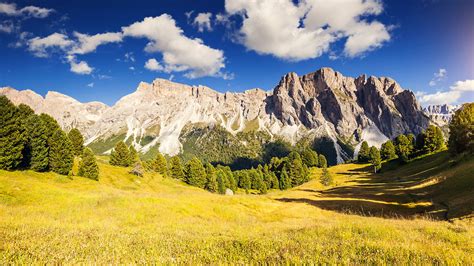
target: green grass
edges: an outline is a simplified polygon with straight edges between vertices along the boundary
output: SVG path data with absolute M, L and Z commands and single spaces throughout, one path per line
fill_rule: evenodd
M 365 171 L 366 165 L 348 164 L 329 168 L 335 180 L 334 186 L 324 188 L 318 181 L 321 169 L 312 169 L 313 180 L 288 191 L 272 191 L 266 195 L 250 195 L 240 192 L 234 196 L 222 196 L 185 185 L 181 182 L 149 173 L 142 178 L 129 175 L 126 168 L 113 167 L 106 164 L 107 157 L 99 157 L 101 174 L 98 182 L 79 177 L 70 178 L 52 173 L 37 173 L 30 171 L 0 172 L 0 264 L 86 263 L 90 264 L 121 263 L 125 264 L 152 263 L 273 263 L 410 264 L 456 264 L 469 265 L 474 263 L 474 223 L 469 219 L 445 221 L 434 215 L 409 211 L 442 201 L 451 204 L 451 211 L 458 210 L 456 195 L 460 195 L 472 205 L 472 196 L 465 187 L 473 185 L 468 175 L 473 165 L 472 159 L 454 166 L 432 169 L 447 155 L 438 154 L 402 167 L 398 173 L 394 170 L 376 176 Z M 431 200 L 410 190 L 421 192 L 439 192 Z M 385 213 L 399 214 L 398 218 Z

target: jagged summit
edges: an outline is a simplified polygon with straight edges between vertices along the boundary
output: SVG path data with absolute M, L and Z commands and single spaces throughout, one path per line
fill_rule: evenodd
M 27 103 L 37 112 L 45 112 L 56 118 L 64 129 L 78 127 L 87 139 L 87 143 L 105 142 L 109 147 L 101 152 L 106 151 L 112 147 L 107 139 L 124 139 L 143 152 L 158 149 L 165 154 L 174 155 L 183 150 L 184 132 L 192 129 L 194 125 L 217 125 L 234 136 L 240 132 L 259 131 L 273 138 L 280 137 L 294 143 L 303 138 L 327 138 L 331 140 L 339 163 L 353 156 L 350 152 L 345 151 L 341 146 L 350 145 L 357 146 L 362 140 L 366 140 L 372 145 L 379 145 L 387 139 L 402 133 L 418 133 L 430 124 L 430 119 L 421 109 L 412 92 L 401 88 L 399 84 L 390 78 L 361 75 L 357 78 L 347 77 L 330 68 L 322 68 L 311 73 L 300 76 L 293 72 L 284 75 L 271 93 L 258 89 L 253 89 L 240 93 L 228 92 L 222 93 L 205 86 L 191 86 L 164 79 L 155 79 L 152 83 L 140 82 L 136 91 L 123 97 L 110 107 L 101 103 L 81 103 L 68 96 L 55 92 L 50 92 L 43 98 L 31 91 L 19 91 L 9 88 L 0 88 L 0 94 L 6 95 L 16 103 Z

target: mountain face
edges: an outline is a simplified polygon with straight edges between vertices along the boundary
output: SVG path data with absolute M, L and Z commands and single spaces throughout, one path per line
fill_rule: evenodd
M 76 127 L 82 132 L 90 146 L 98 153 L 108 153 L 118 140 L 124 140 L 135 147 L 143 153 L 152 153 L 158 151 L 170 155 L 195 151 L 198 155 L 209 149 L 221 151 L 223 147 L 231 147 L 234 157 L 238 157 L 240 151 L 250 158 L 261 156 L 260 150 L 270 141 L 281 138 L 297 145 L 301 141 L 325 140 L 324 146 L 332 150 L 333 162 L 343 162 L 356 154 L 361 141 L 366 140 L 371 145 L 379 145 L 388 139 L 403 133 L 418 133 L 429 125 L 431 120 L 421 109 L 413 93 L 402 89 L 393 79 L 361 76 L 356 78 L 347 77 L 329 68 L 323 68 L 315 72 L 299 77 L 294 72 L 285 75 L 271 93 L 258 89 L 248 90 L 242 93 L 221 93 L 204 86 L 190 86 L 161 79 L 157 79 L 151 83 L 140 83 L 136 91 L 122 98 L 114 105 L 110 107 L 99 102 L 81 103 L 72 98 L 56 92 L 49 92 L 44 98 L 29 90 L 19 91 L 9 88 L 0 88 L 0 94 L 7 95 L 15 104 L 24 103 L 29 105 L 38 113 L 44 112 L 56 118 L 65 130 Z M 217 147 L 208 147 L 216 143 Z M 210 144 L 209 139 L 216 139 Z
M 423 108 L 423 110 L 430 118 L 430 119 L 440 127 L 447 126 L 449 123 L 453 114 L 462 106 L 458 105 L 449 105 L 445 104 L 443 105 L 430 105 Z

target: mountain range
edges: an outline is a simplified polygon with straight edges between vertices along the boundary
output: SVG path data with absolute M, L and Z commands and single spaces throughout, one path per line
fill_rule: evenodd
M 376 146 L 400 134 L 419 133 L 431 123 L 445 126 L 454 107 L 429 107 L 422 109 L 412 91 L 403 89 L 397 82 L 390 78 L 361 75 L 357 78 L 347 77 L 329 68 L 324 68 L 302 76 L 292 73 L 284 75 L 271 93 L 257 88 L 240 93 L 221 93 L 204 86 L 191 86 L 157 78 L 151 83 L 141 82 L 135 92 L 123 97 L 112 106 L 97 102 L 82 103 L 70 97 L 57 92 L 49 92 L 43 97 L 30 90 L 18 90 L 8 87 L 0 88 L 0 95 L 5 95 L 16 104 L 23 103 L 29 105 L 36 113 L 47 113 L 56 119 L 64 129 L 78 128 L 83 134 L 88 145 L 97 153 L 108 153 L 119 139 L 133 145 L 145 155 L 152 155 L 159 151 L 167 155 L 186 154 L 203 155 L 209 150 L 215 151 L 208 160 L 224 159 L 229 160 L 239 157 L 254 158 L 261 156 L 265 145 L 276 139 L 282 139 L 294 145 L 309 143 L 328 154 L 332 163 L 340 163 L 355 156 L 362 140 Z

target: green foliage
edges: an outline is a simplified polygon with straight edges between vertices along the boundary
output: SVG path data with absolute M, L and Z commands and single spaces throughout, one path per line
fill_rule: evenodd
M 94 155 L 93 151 L 89 148 L 84 148 L 83 151 L 82 157 L 80 162 L 79 167 L 78 175 L 81 176 L 95 180 L 99 180 L 99 168 Z
M 333 178 L 332 176 L 329 172 L 326 166 L 325 168 L 324 166 L 320 179 L 321 184 L 325 185 L 323 186 L 328 186 L 332 184 L 333 182 Z
M 284 167 L 281 172 L 279 183 L 280 183 L 280 189 L 285 190 L 291 188 L 291 181 L 287 171 L 285 167 Z
M 25 146 L 26 138 L 19 110 L 6 96 L 0 96 L 0 169 L 12 170 L 18 167 L 22 161 L 23 155 L 23 150 Z
M 206 172 L 203 166 L 201 161 L 196 157 L 195 157 L 189 161 L 186 165 L 185 170 L 185 182 L 189 184 L 197 187 L 204 188 L 206 181 Z
M 185 176 L 184 171 L 181 160 L 178 156 L 174 156 L 172 157 L 171 157 L 169 162 L 170 164 L 170 171 L 171 177 L 177 179 L 181 180 L 185 180 Z
M 381 145 L 380 153 L 383 160 L 389 160 L 396 159 L 397 157 L 395 147 L 393 144 L 394 143 L 390 140 L 387 141 Z
M 467 153 L 474 154 L 474 103 L 467 103 L 462 106 L 459 110 L 457 110 L 453 116 L 449 126 L 450 131 L 449 144 L 449 150 L 452 155 L 454 155 L 466 152 Z
M 129 150 L 127 146 L 123 141 L 119 141 L 116 145 L 115 147 L 112 151 L 110 157 L 110 163 L 111 165 L 127 167 L 131 165 L 130 153 Z
M 402 134 L 402 135 L 397 136 L 395 140 L 395 149 L 398 157 L 404 162 L 408 162 L 409 158 L 410 157 L 413 150 L 413 145 L 411 141 L 406 136 Z
M 221 194 L 225 194 L 226 189 L 227 185 L 227 179 L 224 172 L 222 170 L 218 170 L 216 173 L 217 179 L 218 192 Z
M 32 170 L 40 172 L 47 171 L 49 167 L 49 155 L 48 136 L 47 132 L 46 123 L 39 116 L 35 115 L 31 115 L 26 121 L 27 144 L 28 148 L 29 160 L 27 163 Z
M 423 152 L 428 153 L 429 153 L 441 150 L 441 149 L 445 148 L 445 141 L 443 135 L 443 134 L 440 128 L 433 125 L 430 125 L 422 135 L 423 139 Z
M 370 149 L 368 143 L 365 141 L 363 141 L 359 150 L 358 157 L 358 162 L 361 163 L 367 163 L 369 160 L 369 155 Z
M 376 173 L 381 167 L 381 156 L 379 150 L 374 146 L 373 145 L 370 149 L 369 154 L 369 161 L 372 165 L 374 168 L 374 173 Z
M 318 155 L 314 150 L 307 148 L 306 150 L 305 148 L 301 154 L 301 157 L 304 164 L 309 167 L 318 167 L 319 164 Z
M 217 192 L 219 188 L 217 179 L 216 170 L 210 163 L 208 163 L 205 165 L 206 173 L 206 180 L 205 189 L 211 192 Z
M 49 164 L 50 170 L 63 175 L 68 175 L 72 169 L 74 157 L 71 147 L 71 143 L 65 132 L 60 129 L 57 129 L 52 136 L 49 144 L 50 148 L 49 155 Z
M 83 154 L 84 146 L 84 139 L 82 135 L 78 129 L 74 128 L 69 131 L 68 136 L 69 140 L 71 141 L 72 149 L 74 156 L 80 156 Z
M 164 177 L 164 176 L 168 175 L 167 162 L 165 157 L 160 153 L 158 153 L 156 157 L 153 161 L 152 163 L 153 167 L 153 170 L 159 173 Z M 182 169 L 181 170 L 182 172 Z
M 133 165 L 137 162 L 140 161 L 139 154 L 135 148 L 134 145 L 130 145 L 129 148 L 129 161 L 130 159 L 129 165 Z
M 87 146 L 92 149 L 96 154 L 102 154 L 107 151 L 113 149 L 116 144 L 120 141 L 124 140 L 126 136 L 126 133 L 121 133 L 119 134 L 110 136 L 109 138 L 105 139 L 99 139 L 94 141 Z M 154 155 L 153 157 L 150 158 L 154 158 Z
M 234 175 L 238 181 L 238 183 L 239 187 L 243 188 L 248 194 L 249 189 L 251 189 L 251 180 L 249 174 L 247 170 L 240 170 L 235 172 L 234 171 Z
M 322 168 L 326 168 L 328 166 L 326 158 L 323 154 L 320 154 L 318 157 L 319 167 Z

